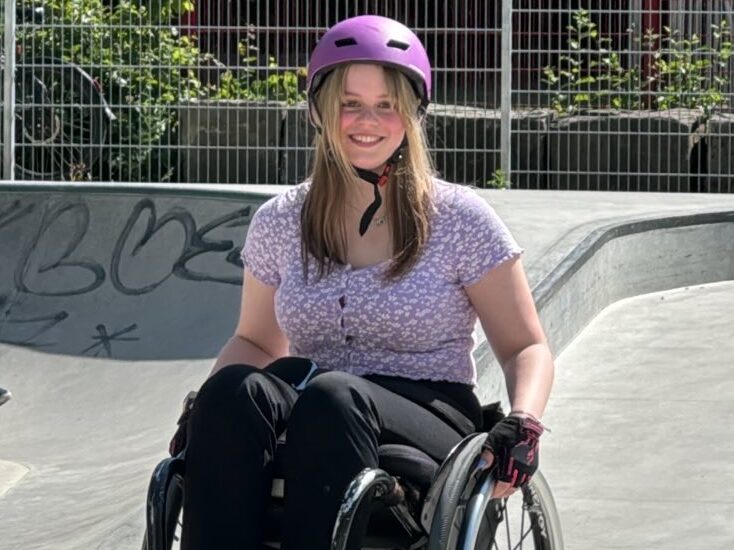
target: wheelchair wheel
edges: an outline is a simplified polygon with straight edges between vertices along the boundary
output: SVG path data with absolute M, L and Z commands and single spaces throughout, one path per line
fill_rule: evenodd
M 563 546 L 560 519 L 548 483 L 540 472 L 536 472 L 531 482 L 522 489 L 522 494 L 517 494 L 507 499 L 489 501 L 477 534 L 475 548 L 496 550 L 509 549 L 562 550 Z
M 563 550 L 560 521 L 550 489 L 541 472 L 537 471 L 531 482 L 518 493 L 507 499 L 489 500 L 493 484 L 486 473 L 476 475 L 475 467 L 485 436 L 480 434 L 472 438 L 456 458 L 449 474 L 442 488 L 431 526 L 427 550 L 495 550 L 506 549 Z M 480 520 L 473 523 L 472 518 Z
M 182 507 L 183 503 L 183 478 L 180 472 L 172 472 L 173 468 L 167 467 L 170 463 L 168 459 L 161 464 L 153 475 L 148 496 L 146 530 L 143 537 L 142 550 L 178 550 L 180 544 Z
M 102 152 L 110 124 L 115 118 L 106 103 L 99 83 L 77 65 L 62 60 L 41 58 L 27 64 L 21 63 L 16 72 L 15 140 L 15 174 L 17 179 L 40 180 L 68 180 L 77 181 L 91 179 L 92 172 Z

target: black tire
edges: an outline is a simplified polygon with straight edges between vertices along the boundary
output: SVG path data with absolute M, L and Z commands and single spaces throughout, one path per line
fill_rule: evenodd
M 477 434 L 465 447 L 457 457 L 442 489 L 436 507 L 431 525 L 427 550 L 445 550 L 455 547 L 460 526 L 463 521 L 466 505 L 472 489 L 467 486 L 468 476 L 486 438 L 486 434 Z
M 98 83 L 78 66 L 58 59 L 37 59 L 31 64 L 19 65 L 16 74 L 15 135 L 15 174 L 17 179 L 38 180 L 69 180 L 78 181 L 91 179 L 92 171 L 100 156 L 108 134 L 110 121 L 112 117 Z
M 174 550 L 179 548 L 180 541 L 181 521 L 181 517 L 183 501 L 183 477 L 175 473 L 172 477 L 167 489 L 165 503 L 165 516 L 164 523 L 165 535 L 163 544 L 163 548 L 154 548 L 155 544 L 148 546 L 149 537 L 147 527 L 144 535 L 142 545 L 142 550 Z M 154 536 L 154 540 L 159 539 Z
M 492 500 L 486 505 L 476 538 L 475 550 L 527 549 L 544 550 L 563 550 L 563 544 L 560 520 L 550 488 L 542 474 L 539 470 L 528 485 L 509 499 Z M 461 537 L 465 519 L 472 513 L 467 509 L 475 490 L 479 489 L 476 477 L 470 475 L 487 434 L 478 434 L 459 455 L 441 491 L 432 523 L 427 550 L 443 550 L 456 548 Z

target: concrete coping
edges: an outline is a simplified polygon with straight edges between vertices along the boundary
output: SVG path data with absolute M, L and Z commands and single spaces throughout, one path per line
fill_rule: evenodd
M 687 215 L 631 219 L 594 228 L 546 275 L 533 287 L 533 296 L 551 347 L 557 357 L 596 315 L 613 303 L 629 297 L 686 286 L 734 279 L 734 209 Z M 508 404 L 497 363 L 483 334 L 479 334 L 480 339 L 475 352 L 477 363 L 482 365 L 478 392 L 483 401 L 500 400 Z
M 535 287 L 534 292 L 537 307 L 541 309 L 549 302 L 560 288 L 595 254 L 613 239 L 655 231 L 670 230 L 694 226 L 709 226 L 713 224 L 728 223 L 734 222 L 734 210 L 730 211 L 712 212 L 680 216 L 673 216 L 650 219 L 634 219 L 619 223 L 605 225 L 594 230 L 564 258 L 562 262 L 542 281 Z M 696 280 L 690 284 L 701 282 Z

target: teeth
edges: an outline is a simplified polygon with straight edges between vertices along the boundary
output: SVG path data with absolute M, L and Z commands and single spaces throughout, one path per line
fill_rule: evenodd
M 358 135 L 353 135 L 352 138 L 356 141 L 364 143 L 373 143 L 379 140 L 380 138 L 376 136 Z

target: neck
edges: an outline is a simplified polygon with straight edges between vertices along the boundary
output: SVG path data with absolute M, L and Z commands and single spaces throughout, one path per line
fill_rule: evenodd
M 363 211 L 374 201 L 375 186 L 370 182 L 363 178 L 359 178 L 354 185 L 350 185 L 347 191 L 347 202 L 352 206 Z M 377 186 L 377 189 L 384 202 L 385 194 L 386 186 Z M 377 177 L 381 175 L 384 167 L 380 167 L 376 170 L 368 170 Z
M 374 217 L 377 212 L 383 204 L 382 189 L 387 182 L 393 166 L 390 162 L 383 167 L 382 173 L 378 176 L 363 169 L 356 168 L 361 179 L 365 180 L 368 184 L 372 186 L 373 197 L 373 201 L 366 209 L 360 220 L 359 227 L 359 231 L 360 235 L 364 235 L 369 228 Z

